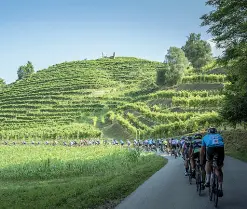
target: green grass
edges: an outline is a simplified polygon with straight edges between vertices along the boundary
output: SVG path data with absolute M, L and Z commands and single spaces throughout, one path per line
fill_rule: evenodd
M 103 129 L 102 127 L 103 136 L 107 138 L 126 139 L 125 140 L 129 139 L 133 139 L 134 135 L 129 133 L 127 130 L 122 127 L 119 123 L 115 122 L 109 125 L 106 125 Z
M 247 153 L 245 150 L 244 152 L 233 150 L 226 150 L 226 155 L 228 155 L 232 157 L 240 160 L 243 161 L 247 162 Z
M 223 137 L 226 143 L 226 154 L 240 160 L 247 162 L 247 131 L 245 130 L 235 129 L 237 130 L 231 130 L 223 131 Z
M 0 153 L 3 159 L 0 162 L 0 182 L 1 186 L 0 190 L 1 204 L 1 208 L 85 208 L 94 208 L 98 206 L 106 204 L 106 201 L 113 201 L 117 202 L 132 192 L 149 177 L 158 170 L 165 165 L 166 161 L 164 158 L 151 154 L 144 154 L 117 147 L 78 147 L 78 148 L 43 146 L 36 147 L 28 146 L 3 146 Z

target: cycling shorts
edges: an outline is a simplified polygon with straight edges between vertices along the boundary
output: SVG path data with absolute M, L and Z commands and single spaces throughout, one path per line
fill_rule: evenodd
M 172 144 L 172 149 L 176 149 L 177 147 L 177 145 L 176 144 Z
M 192 158 L 193 160 L 198 159 L 200 160 L 200 152 L 196 152 L 192 154 Z M 206 163 L 206 155 L 204 155 L 203 163 L 201 164 L 205 165 Z
M 207 147 L 206 150 L 206 158 L 208 162 L 212 162 L 214 158 L 216 158 L 217 166 L 223 166 L 223 164 L 225 156 L 224 151 L 224 147 Z

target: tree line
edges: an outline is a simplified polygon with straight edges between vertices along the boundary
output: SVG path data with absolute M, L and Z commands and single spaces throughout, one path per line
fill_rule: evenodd
M 224 94 L 225 96 L 222 103 L 222 107 L 220 111 L 221 116 L 227 121 L 234 125 L 247 122 L 247 41 L 247 0 L 226 0 L 222 1 L 216 0 L 207 0 L 205 4 L 215 8 L 211 12 L 205 14 L 200 18 L 202 21 L 201 26 L 206 26 L 210 28 L 206 31 L 211 34 L 213 38 L 213 42 L 216 43 L 216 47 L 223 50 L 223 54 L 215 60 L 219 66 L 224 66 L 227 70 L 227 80 L 231 83 L 225 87 Z M 159 85 L 173 85 L 181 81 L 184 70 L 190 65 L 194 68 L 195 72 L 200 72 L 203 66 L 206 66 L 213 59 L 210 45 L 206 41 L 202 40 L 200 34 L 191 33 L 188 38 L 184 46 L 180 48 L 174 47 L 170 47 L 167 52 L 164 63 L 157 68 L 157 72 L 156 83 Z
M 209 0 L 205 3 L 210 6 L 214 7 L 214 10 L 206 14 L 201 17 L 202 22 L 202 26 L 206 26 L 209 27 L 208 32 L 213 36 L 213 40 L 216 44 L 217 47 L 223 49 L 223 55 L 217 59 L 218 63 L 225 66 L 228 70 L 227 75 L 230 85 L 227 85 L 224 92 L 225 96 L 222 108 L 220 112 L 221 114 L 226 120 L 235 125 L 238 123 L 247 123 L 247 0 L 227 0 L 223 1 L 215 0 Z
M 157 72 L 156 82 L 158 86 L 165 85 L 175 85 L 180 82 L 183 76 L 185 68 L 193 67 L 195 72 L 200 72 L 202 68 L 208 64 L 213 60 L 211 47 L 208 42 L 201 39 L 201 34 L 191 33 L 188 38 L 184 46 L 180 48 L 176 47 L 170 47 L 167 52 L 164 62 L 158 67 Z

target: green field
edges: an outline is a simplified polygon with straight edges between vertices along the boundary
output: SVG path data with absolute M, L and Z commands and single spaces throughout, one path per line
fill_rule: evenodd
M 129 151 L 123 148 L 110 146 L 106 147 L 100 146 L 90 147 L 34 146 L 0 146 L 0 153 L 1 157 L 0 166 L 0 179 L 1 186 L 0 190 L 1 202 L 1 208 L 65 208 L 94 208 L 101 205 L 105 205 L 107 202 L 118 203 L 120 199 L 125 197 L 135 189 L 155 172 L 165 165 L 165 159 L 152 154 L 145 154 L 134 151 Z

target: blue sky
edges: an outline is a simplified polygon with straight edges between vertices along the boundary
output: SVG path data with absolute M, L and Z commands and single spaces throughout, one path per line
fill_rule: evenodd
M 116 0 L 0 0 L 0 77 L 4 79 L 8 83 L 15 81 L 17 78 L 17 70 L 19 66 L 25 64 L 29 59 L 34 65 L 36 70 L 47 68 L 50 65 L 66 61 L 78 60 L 86 58 L 93 59 L 100 57 L 102 52 L 110 55 L 115 51 L 117 56 L 131 56 L 143 58 L 151 60 L 163 61 L 167 49 L 171 46 L 181 47 L 186 42 L 186 37 L 192 32 L 201 33 L 203 39 L 207 40 L 211 38 L 206 32 L 206 28 L 200 27 L 201 20 L 198 18 L 212 9 L 205 6 L 205 0 L 126 0 L 122 1 Z

